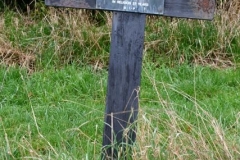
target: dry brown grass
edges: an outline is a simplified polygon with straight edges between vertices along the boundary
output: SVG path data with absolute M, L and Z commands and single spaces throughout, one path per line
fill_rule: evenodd
M 229 1 L 223 1 L 217 5 L 218 7 L 215 12 L 215 16 L 210 26 L 206 21 L 196 20 L 185 20 L 173 18 L 153 17 L 148 17 L 148 26 L 150 26 L 152 33 L 147 33 L 148 35 L 162 33 L 166 33 L 166 24 L 170 28 L 171 32 L 168 36 L 163 39 L 158 39 L 145 42 L 145 52 L 148 56 L 148 52 L 154 51 L 155 56 L 152 58 L 166 55 L 176 60 L 175 62 L 176 64 L 189 63 L 189 57 L 192 57 L 190 63 L 218 68 L 222 69 L 223 68 L 235 67 L 239 64 L 236 64 L 236 51 L 233 51 L 232 48 L 233 41 L 237 41 L 235 44 L 240 46 L 239 36 L 240 37 L 240 0 L 233 0 Z M 207 28 L 212 25 L 217 30 L 212 39 L 214 40 L 214 44 L 209 50 L 209 47 L 201 44 L 204 40 L 204 38 L 199 39 L 199 44 L 201 47 L 195 52 L 191 51 L 190 55 L 186 55 L 183 51 L 179 49 L 182 42 L 177 39 L 182 37 L 177 37 L 177 32 L 182 23 L 186 24 L 189 29 L 200 26 L 198 34 L 202 37 L 207 36 L 207 34 L 211 34 Z M 195 45 L 194 38 L 189 42 L 189 46 Z M 160 25 L 156 25 L 156 22 L 161 18 Z M 188 33 L 183 32 L 183 37 Z M 193 50 L 196 48 L 192 48 Z
M 223 8 L 216 11 L 216 17 L 214 22 L 217 27 L 218 31 L 218 40 L 219 48 L 217 48 L 221 51 L 223 51 L 225 47 L 230 45 L 231 40 L 235 37 L 239 36 L 240 34 L 240 1 L 236 0 L 231 1 L 225 2 L 227 3 L 227 7 L 224 8 L 225 4 L 222 4 Z
M 18 50 L 13 48 L 6 45 L 1 45 L 0 50 L 0 64 L 3 64 L 9 66 L 19 66 L 27 69 L 29 73 L 32 73 L 34 70 L 35 57 L 32 55 L 26 54 Z
M 22 49 L 14 47 L 13 47 L 11 43 L 8 39 L 4 33 L 5 31 L 4 23 L 4 19 L 1 15 L 0 20 L 0 64 L 2 64 L 8 66 L 18 66 L 27 69 L 28 72 L 31 73 L 34 71 L 35 65 L 35 61 L 36 59 L 34 55 L 30 53 L 26 53 L 20 50 Z M 16 26 L 17 28 L 17 25 Z
M 12 45 L 4 32 L 4 17 L 1 17 L 0 23 L 1 45 L 1 63 L 12 64 L 28 67 L 29 66 L 31 71 L 31 65 L 34 58 L 29 58 L 43 53 L 48 44 L 54 43 L 54 51 L 53 56 L 60 57 L 62 64 L 67 64 L 76 61 L 80 64 L 78 54 L 82 54 L 81 61 L 84 61 L 85 64 L 94 66 L 94 68 L 104 68 L 108 63 L 108 54 L 103 55 L 101 52 L 107 53 L 106 47 L 109 43 L 110 39 L 111 25 L 111 13 L 104 13 L 106 21 L 105 27 L 96 27 L 95 15 L 92 15 L 92 12 L 84 10 L 50 8 L 47 11 L 44 20 L 51 29 L 50 38 L 38 37 L 37 45 L 35 44 L 28 44 L 27 48 L 22 48 L 21 44 L 16 44 Z M 219 3 L 216 12 L 215 18 L 212 22 L 218 31 L 216 36 L 217 41 L 215 46 L 209 50 L 204 49 L 194 53 L 192 63 L 210 66 L 214 68 L 222 68 L 235 67 L 235 55 L 231 52 L 229 50 L 232 40 L 240 35 L 240 1 L 236 0 L 230 1 L 223 1 Z M 145 42 L 145 52 L 147 56 L 149 50 L 156 53 L 157 57 L 159 57 L 163 54 L 178 60 L 179 64 L 185 63 L 187 60 L 185 53 L 179 53 L 182 55 L 178 58 L 179 51 L 179 43 L 176 42 L 178 38 L 174 32 L 181 20 L 177 19 L 172 19 L 170 22 L 168 17 L 165 22 L 164 20 L 160 23 L 164 23 L 165 27 L 169 27 L 172 31 L 172 32 L 167 39 L 158 39 Z M 16 16 L 14 19 L 14 24 L 17 28 L 34 26 L 35 21 L 29 15 L 21 15 L 21 21 Z M 150 17 L 147 24 L 155 33 L 164 33 L 164 28 L 154 25 L 159 18 L 164 19 L 163 17 Z M 81 48 L 85 54 L 79 53 L 79 50 L 74 51 L 74 43 Z M 199 21 L 199 25 L 203 28 L 207 27 L 204 22 Z M 187 19 L 186 22 L 191 27 L 193 21 Z M 102 45 L 101 43 L 107 36 L 107 40 Z M 164 49 L 158 47 L 164 43 Z M 43 32 L 41 27 L 38 32 Z
M 193 62 L 195 64 L 203 66 L 208 66 L 212 68 L 219 69 L 225 69 L 231 67 L 231 68 L 235 68 L 236 66 L 234 63 L 234 58 L 230 55 L 226 53 L 222 53 L 210 52 L 208 54 L 203 56 L 200 54 L 195 54 Z
M 195 109 L 191 110 L 186 107 L 177 105 L 190 115 L 195 116 L 192 121 L 181 116 L 174 107 L 176 104 L 163 100 L 159 89 L 155 86 L 155 91 L 158 96 L 161 107 L 158 109 L 151 109 L 149 115 L 145 110 L 140 110 L 138 120 L 137 136 L 136 145 L 133 152 L 133 159 L 140 159 L 144 160 L 153 159 L 169 159 L 188 160 L 197 159 L 202 160 L 217 159 L 221 160 L 230 159 L 240 159 L 240 146 L 238 143 L 239 136 L 237 131 L 230 131 L 233 129 L 227 129 L 223 127 L 221 123 L 219 123 L 215 117 L 201 107 L 200 103 L 194 98 L 180 91 L 178 91 L 173 88 L 172 89 L 191 101 L 195 107 Z M 240 112 L 235 115 L 235 122 L 231 125 L 235 126 L 239 126 Z M 166 84 L 161 84 L 167 87 L 173 87 Z M 231 132 L 231 136 L 229 136 L 229 132 Z M 153 85 L 156 85 L 155 81 Z
M 15 49 L 15 48 L 11 46 L 12 45 L 3 41 L 5 40 L 0 39 L 0 64 L 2 64 L 8 66 L 18 66 L 27 69 L 28 73 L 32 73 L 34 70 L 35 64 L 35 60 L 36 60 L 35 56 L 31 54 L 27 54 L 23 52 L 22 53 L 20 49 Z
M 104 46 L 100 43 L 109 43 L 110 39 L 111 23 L 111 14 L 106 12 L 102 13 L 107 23 L 102 27 L 96 27 L 98 22 L 95 19 L 95 15 L 92 15 L 92 12 L 87 10 L 63 9 L 50 8 L 46 18 L 48 22 L 52 29 L 51 37 L 55 44 L 55 52 L 54 54 L 59 56 L 63 64 L 68 64 L 73 61 L 77 61 L 77 63 L 83 63 L 78 61 L 84 61 L 85 64 L 94 66 L 94 68 L 101 68 L 106 65 L 106 59 L 105 55 L 98 54 L 98 52 L 104 52 L 106 46 Z M 79 48 L 78 53 L 74 47 L 74 46 L 76 44 Z M 106 39 L 107 36 L 107 41 L 105 42 L 101 39 Z M 81 54 L 81 60 L 77 57 Z M 62 35 L 66 32 L 66 36 Z M 84 51 L 84 53 L 81 52 Z
M 133 159 L 140 159 L 144 160 L 153 159 L 173 159 L 186 160 L 199 159 L 203 160 L 214 159 L 219 159 L 223 160 L 228 159 L 240 159 L 240 146 L 236 143 L 234 139 L 228 139 L 226 135 L 226 131 L 222 127 L 215 118 L 213 118 L 210 114 L 198 107 L 196 113 L 190 113 L 196 115 L 196 125 L 184 119 L 180 116 L 173 110 L 165 108 L 162 110 L 157 110 L 153 111 L 151 115 L 145 113 L 141 110 L 138 122 L 138 131 L 136 145 L 134 149 Z M 236 115 L 236 123 L 239 123 L 239 115 Z M 168 119 L 160 117 L 165 114 L 170 118 Z M 237 132 L 233 138 L 237 138 Z M 161 131 L 158 129 L 161 128 Z M 160 125 L 153 125 L 158 124 Z

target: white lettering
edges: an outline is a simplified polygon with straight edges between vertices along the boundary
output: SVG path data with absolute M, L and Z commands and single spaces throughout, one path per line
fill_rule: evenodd
M 149 3 L 147 2 L 138 2 L 136 1 L 132 2 L 134 1 L 122 0 L 112 0 L 112 3 L 114 3 L 126 5 L 137 6 L 148 7 L 149 5 Z M 124 5 L 125 10 L 127 8 L 130 8 L 125 6 Z M 133 8 L 135 8 L 134 6 Z

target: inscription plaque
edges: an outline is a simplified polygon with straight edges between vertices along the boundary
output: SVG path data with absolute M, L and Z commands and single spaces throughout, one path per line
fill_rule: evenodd
M 50 6 L 69 7 L 76 8 L 95 9 L 117 11 L 137 12 L 139 13 L 158 14 L 160 15 L 163 14 L 164 8 L 164 0 L 45 0 L 45 4 Z
M 138 12 L 140 13 L 159 14 L 163 14 L 164 8 L 164 0 L 96 0 L 97 6 L 97 8 L 104 9 L 120 11 Z

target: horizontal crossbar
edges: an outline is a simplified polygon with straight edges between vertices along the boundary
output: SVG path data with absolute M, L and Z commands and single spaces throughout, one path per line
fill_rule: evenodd
M 65 7 L 74 8 L 79 8 L 99 10 L 119 11 L 128 12 L 133 12 L 149 14 L 166 16 L 175 17 L 189 18 L 198 19 L 204 19 L 209 20 L 213 19 L 214 15 L 215 4 L 215 0 L 45 0 L 45 4 L 49 6 Z

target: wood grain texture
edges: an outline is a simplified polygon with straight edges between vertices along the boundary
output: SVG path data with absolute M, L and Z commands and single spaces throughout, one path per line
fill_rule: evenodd
M 164 16 L 177 17 L 189 18 L 200 19 L 213 19 L 214 16 L 215 0 L 165 0 L 164 15 Z
M 165 0 L 164 5 L 164 9 L 163 13 L 162 15 L 162 11 L 160 15 L 164 16 L 177 17 L 187 18 L 200 19 L 204 19 L 209 20 L 213 19 L 214 16 L 215 0 Z M 99 9 L 96 4 L 96 0 L 45 0 L 45 4 L 50 6 L 67 7 L 78 8 L 95 9 Z M 154 13 L 150 13 L 146 12 L 140 12 L 143 13 L 148 14 L 152 14 Z M 112 10 L 110 9 L 102 9 L 105 10 Z
M 45 0 L 45 4 L 49 6 L 63 7 L 76 8 L 94 9 L 96 9 L 96 0 Z
M 114 143 L 114 147 L 118 147 L 122 143 L 130 143 L 136 140 L 135 139 L 136 135 L 133 127 L 125 134 L 124 130 L 132 124 L 136 120 L 138 112 L 138 101 L 141 72 L 143 47 L 144 41 L 145 18 L 145 14 L 128 13 L 120 12 L 114 12 L 113 21 L 111 40 L 110 57 L 108 84 L 106 105 L 105 120 L 103 139 L 103 144 L 105 156 L 110 156 L 114 153 L 116 158 L 116 150 L 113 151 L 111 147 L 108 147 Z

